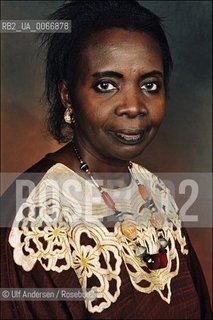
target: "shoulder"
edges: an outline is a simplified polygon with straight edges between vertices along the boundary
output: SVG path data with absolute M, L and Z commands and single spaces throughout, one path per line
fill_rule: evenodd
M 151 194 L 158 208 L 158 209 L 172 213 L 178 213 L 178 208 L 169 188 L 166 185 L 161 178 L 151 172 L 147 169 L 140 165 L 134 163 L 133 166 L 135 174 L 138 175 L 138 180 L 139 178 L 140 183 L 144 184 Z
M 33 172 L 40 173 L 45 173 L 53 166 L 57 163 L 57 162 L 49 158 L 47 153 L 47 155 L 36 163 L 34 164 L 24 172 L 25 174 L 28 173 L 35 173 Z
M 17 176 L 15 180 L 12 184 L 6 191 L 3 195 L 3 197 L 5 196 L 12 191 L 13 192 L 14 192 L 14 188 L 18 180 L 19 181 L 28 179 L 30 180 L 34 183 L 37 184 L 46 173 L 53 167 L 58 164 L 60 164 L 69 167 L 72 162 L 72 161 L 69 156 L 69 162 L 67 158 L 69 154 L 68 149 L 68 144 L 60 149 L 53 153 L 49 153 L 45 155 L 42 159 L 35 163 L 18 176 Z
M 169 191 L 169 190 L 165 184 L 158 176 L 151 172 L 147 169 L 141 165 L 134 163 L 133 166 L 134 171 L 137 177 L 137 174 L 140 179 L 141 179 L 141 182 L 148 186 L 152 189 L 153 192 L 156 188 L 160 191 L 165 190 Z
M 54 161 L 49 159 L 46 156 L 36 163 L 19 175 L 16 178 L 10 186 L 4 193 L 1 198 L 2 201 L 6 198 L 10 197 L 10 195 L 14 194 L 15 189 L 18 182 L 23 181 L 29 180 L 36 184 L 40 181 L 40 180 L 45 174 L 48 170 L 56 164 Z
M 1 197 L 1 221 L 5 227 L 10 225 L 18 208 L 24 198 L 25 200 L 28 195 L 31 189 L 36 186 L 39 182 L 44 176 L 48 170 L 56 164 L 54 161 L 48 159 L 48 158 L 44 157 L 39 161 L 18 176 L 4 193 Z

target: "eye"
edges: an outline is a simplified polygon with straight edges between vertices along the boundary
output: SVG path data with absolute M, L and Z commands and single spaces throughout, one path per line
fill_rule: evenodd
M 155 82 L 148 82 L 144 84 L 141 87 L 141 89 L 147 91 L 145 92 L 157 93 L 159 91 L 160 87 L 159 83 Z
M 96 83 L 95 87 L 94 87 L 96 91 L 102 93 L 106 93 L 111 92 L 117 90 L 117 86 L 113 83 L 109 81 L 101 81 L 97 83 Z

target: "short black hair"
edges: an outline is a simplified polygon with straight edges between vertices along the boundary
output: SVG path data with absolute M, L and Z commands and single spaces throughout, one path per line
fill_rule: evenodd
M 62 105 L 58 88 L 59 84 L 62 80 L 68 81 L 70 88 L 74 88 L 76 76 L 76 68 L 80 54 L 91 34 L 105 29 L 114 28 L 121 28 L 132 31 L 142 31 L 148 34 L 157 42 L 161 49 L 164 69 L 165 87 L 166 93 L 168 90 L 168 85 L 170 73 L 172 66 L 172 59 L 167 39 L 162 26 L 162 20 L 156 15 L 146 8 L 141 6 L 136 0 L 78 0 L 66 2 L 55 12 L 49 16 L 49 20 L 71 20 L 72 27 L 71 33 L 51 33 L 42 35 L 42 44 L 47 49 L 46 56 L 46 72 L 45 93 L 49 106 L 47 121 L 48 130 L 55 139 L 59 142 L 67 142 L 71 140 L 70 125 L 66 124 L 63 117 L 64 113 L 64 106 Z

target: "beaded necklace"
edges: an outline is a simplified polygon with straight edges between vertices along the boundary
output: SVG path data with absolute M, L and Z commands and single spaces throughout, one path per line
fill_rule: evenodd
M 167 257 L 167 251 L 168 241 L 161 236 L 158 239 L 160 247 L 158 253 L 154 254 L 148 254 L 146 246 L 141 246 L 139 242 L 137 242 L 137 227 L 134 223 L 129 220 L 124 220 L 124 214 L 132 214 L 117 210 L 115 203 L 107 191 L 104 191 L 102 187 L 97 183 L 89 169 L 88 164 L 84 161 L 82 159 L 74 143 L 72 143 L 73 148 L 76 156 L 79 161 L 80 165 L 80 169 L 86 173 L 89 177 L 92 182 L 99 191 L 104 202 L 108 208 L 114 211 L 114 216 L 121 224 L 121 230 L 123 235 L 130 241 L 134 241 L 135 245 L 135 254 L 146 263 L 147 267 L 151 270 L 161 269 L 166 267 L 168 262 Z M 132 162 L 129 162 L 128 168 L 129 172 L 136 183 L 137 184 L 139 193 L 145 202 L 143 206 L 151 211 L 151 216 L 149 220 L 151 224 L 155 229 L 157 233 L 162 229 L 165 220 L 163 215 L 159 213 L 153 200 L 151 196 L 148 192 L 146 188 L 134 175 L 132 168 Z

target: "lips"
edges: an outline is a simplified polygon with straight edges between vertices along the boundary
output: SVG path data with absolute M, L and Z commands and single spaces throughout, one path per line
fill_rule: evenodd
M 137 144 L 143 141 L 145 136 L 146 130 L 142 130 L 132 131 L 124 130 L 126 131 L 112 131 L 111 133 L 116 139 L 125 144 L 132 145 Z

